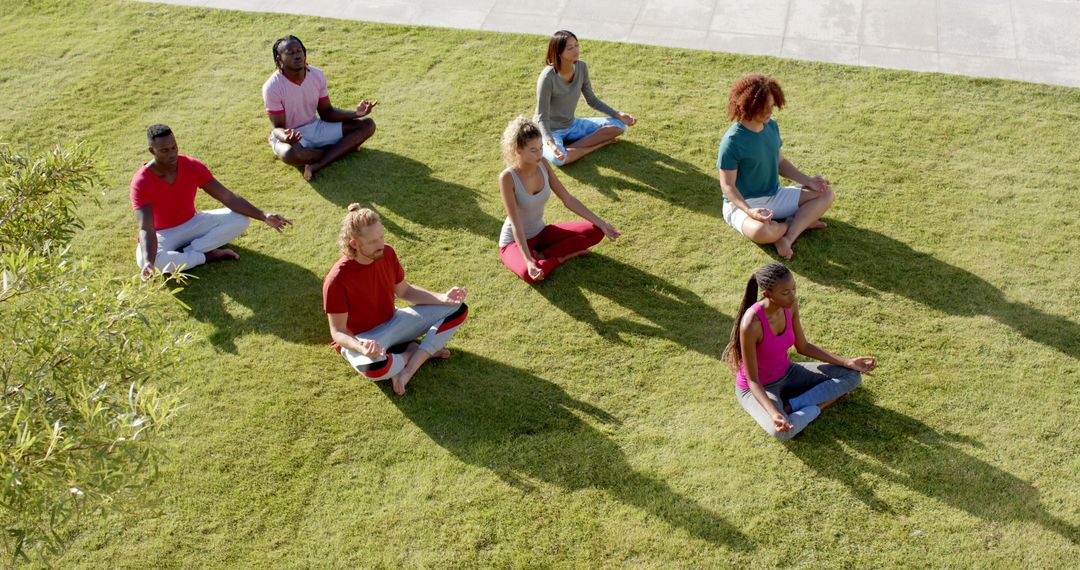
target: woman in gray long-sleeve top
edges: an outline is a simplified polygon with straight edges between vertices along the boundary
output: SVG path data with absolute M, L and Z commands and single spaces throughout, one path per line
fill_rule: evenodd
M 548 65 L 540 74 L 537 84 L 537 103 L 535 120 L 541 129 L 544 141 L 544 155 L 547 160 L 558 166 L 570 163 L 601 147 L 611 143 L 629 127 L 635 124 L 636 120 L 632 115 L 617 111 L 599 99 L 593 92 L 585 62 L 579 60 L 579 44 L 576 36 L 569 31 L 560 30 L 553 35 L 549 42 L 546 60 Z M 582 95 L 590 107 L 609 116 L 594 118 L 575 118 L 574 114 L 578 100 Z

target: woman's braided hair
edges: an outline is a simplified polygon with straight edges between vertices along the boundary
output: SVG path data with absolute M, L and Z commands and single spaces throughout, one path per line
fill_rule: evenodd
M 757 300 L 759 290 L 764 292 L 780 281 L 788 277 L 791 273 L 787 267 L 777 262 L 770 262 L 756 270 L 748 280 L 742 301 L 735 318 L 729 341 L 721 358 L 727 362 L 733 373 L 737 373 L 742 362 L 741 343 L 741 322 L 744 314 Z

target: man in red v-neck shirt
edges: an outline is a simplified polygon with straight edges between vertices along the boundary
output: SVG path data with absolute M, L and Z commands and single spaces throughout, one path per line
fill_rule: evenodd
M 140 228 L 136 259 L 144 277 L 152 275 L 155 268 L 167 273 L 195 267 L 209 261 L 240 258 L 236 252 L 220 247 L 241 234 L 249 224 L 249 218 L 263 221 L 279 232 L 292 222 L 281 216 L 264 212 L 228 189 L 215 179 L 207 167 L 197 159 L 179 154 L 175 138 L 169 126 L 155 124 L 147 129 L 148 149 L 154 159 L 138 170 L 133 177 L 130 188 L 130 199 Z M 195 198 L 200 187 L 227 207 L 196 213 Z
M 375 123 L 368 115 L 378 102 L 363 100 L 352 110 L 337 109 L 330 104 L 326 77 L 319 68 L 307 65 L 305 47 L 297 37 L 289 35 L 275 41 L 272 48 L 276 70 L 263 85 L 262 91 L 265 107 L 273 127 L 269 142 L 276 156 L 288 164 L 296 166 L 304 165 L 304 179 L 310 181 L 317 171 L 346 154 L 356 150 L 375 132 Z

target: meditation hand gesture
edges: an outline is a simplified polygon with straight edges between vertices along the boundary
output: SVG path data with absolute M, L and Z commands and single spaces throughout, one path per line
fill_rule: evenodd
M 766 223 L 772 219 L 773 215 L 773 210 L 766 208 L 752 208 L 746 211 L 748 217 L 759 222 Z
M 279 233 L 283 231 L 284 226 L 293 224 L 291 221 L 284 217 L 276 214 L 266 213 L 263 220 L 267 224 L 279 232 Z
M 559 147 L 554 141 L 548 141 L 547 144 L 552 147 L 555 158 L 561 161 L 566 160 L 566 155 Z
M 141 276 L 144 282 L 153 276 L 155 272 L 155 268 L 154 264 L 149 262 L 145 262 L 141 270 Z
M 370 358 L 372 358 L 385 355 L 385 349 L 377 342 L 373 340 L 362 340 L 360 343 L 360 348 L 359 352 Z
M 619 112 L 616 117 L 621 121 L 628 126 L 634 126 L 637 121 L 635 117 L 627 113 Z
M 447 304 L 460 304 L 465 300 L 467 293 L 467 288 L 461 287 L 453 287 L 443 295 L 444 299 L 442 300 Z
M 527 269 L 530 279 L 537 281 L 543 280 L 544 276 L 543 272 L 536 264 L 532 259 L 527 262 Z
M 302 138 L 302 136 L 300 132 L 293 129 L 284 129 L 285 140 L 284 138 L 283 142 L 287 144 L 293 145 L 299 143 Z
M 773 415 L 772 419 L 774 428 L 779 432 L 784 432 L 789 431 L 794 427 L 791 423 L 787 421 L 786 417 L 778 412 Z
M 808 181 L 804 186 L 809 189 L 816 192 L 825 192 L 830 188 L 831 184 L 828 180 L 821 176 L 815 176 Z
M 361 118 L 369 114 L 373 108 L 377 105 L 378 101 L 377 100 L 371 101 L 366 100 L 362 100 L 356 107 L 357 118 Z
M 621 233 L 613 226 L 605 221 L 599 226 L 607 238 L 613 241 L 620 237 Z
M 877 365 L 876 357 L 872 356 L 862 356 L 852 359 L 850 359 L 846 362 L 845 367 L 861 372 L 868 373 L 874 370 Z

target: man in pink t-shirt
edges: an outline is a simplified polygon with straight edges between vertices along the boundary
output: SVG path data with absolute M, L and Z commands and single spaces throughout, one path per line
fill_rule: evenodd
M 289 35 L 275 41 L 272 48 L 276 70 L 265 82 L 262 89 L 265 108 L 273 127 L 269 142 L 276 156 L 288 164 L 296 166 L 304 166 L 304 179 L 310 181 L 317 171 L 348 153 L 356 150 L 375 132 L 375 123 L 368 115 L 378 101 L 361 100 L 354 111 L 334 108 L 330 102 L 326 77 L 320 69 L 307 65 L 305 47 L 297 37 Z
M 228 189 L 215 179 L 207 167 L 197 159 L 179 154 L 175 138 L 170 128 L 156 123 L 147 129 L 148 149 L 154 159 L 141 167 L 133 177 L 130 188 L 130 198 L 140 229 L 136 260 L 144 277 L 150 277 L 156 269 L 166 272 L 173 272 L 198 266 L 208 261 L 240 258 L 234 250 L 220 248 L 241 234 L 249 224 L 249 218 L 263 221 L 278 231 L 292 222 L 281 216 L 264 212 Z M 198 213 L 195 208 L 195 198 L 200 187 L 227 207 Z

